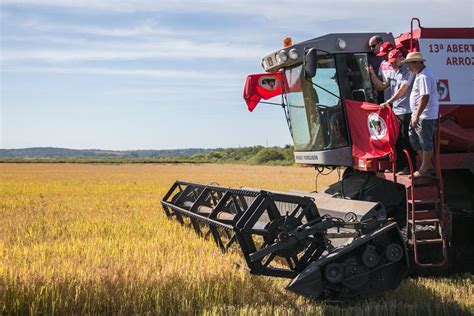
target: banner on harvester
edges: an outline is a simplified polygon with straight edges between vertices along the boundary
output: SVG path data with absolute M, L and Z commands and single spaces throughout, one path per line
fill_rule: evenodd
M 248 109 L 251 113 L 253 111 L 261 99 L 269 99 L 276 96 L 281 95 L 282 91 L 282 81 L 281 72 L 272 74 L 268 73 L 260 74 L 255 74 L 247 76 L 244 89 L 244 93 L 243 95 L 248 107 Z
M 420 51 L 426 60 L 428 66 L 438 79 L 438 86 L 439 100 L 442 105 L 474 105 L 473 95 L 474 83 L 472 76 L 474 65 L 474 45 L 473 32 L 466 32 L 465 38 L 419 38 Z
M 385 107 L 383 110 L 379 105 L 370 103 L 350 100 L 344 100 L 347 117 L 352 139 L 352 154 L 355 159 L 363 159 L 380 158 L 388 156 L 391 160 L 395 158 L 395 144 L 398 136 L 399 126 L 397 119 L 390 107 Z

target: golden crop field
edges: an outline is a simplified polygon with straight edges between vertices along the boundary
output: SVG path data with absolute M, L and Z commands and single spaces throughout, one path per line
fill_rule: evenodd
M 238 253 L 222 254 L 212 241 L 200 239 L 193 232 L 166 218 L 160 206 L 161 198 L 176 179 L 190 180 L 205 183 L 215 182 L 227 186 L 243 186 L 280 190 L 294 189 L 312 191 L 315 186 L 315 172 L 311 168 L 244 166 L 240 165 L 68 164 L 0 164 L 0 314 L 173 314 L 290 315 L 294 314 L 365 315 L 450 315 L 474 313 L 474 279 L 471 274 L 447 278 L 428 278 L 406 279 L 398 290 L 374 299 L 359 301 L 346 306 L 326 305 L 309 301 L 283 290 L 288 280 L 253 276 L 236 264 L 244 262 Z M 333 182 L 338 176 L 332 175 L 319 179 L 320 187 Z

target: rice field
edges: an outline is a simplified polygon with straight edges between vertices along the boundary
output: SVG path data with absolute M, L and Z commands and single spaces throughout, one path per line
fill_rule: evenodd
M 400 288 L 375 299 L 359 301 L 346 306 L 325 305 L 306 300 L 284 290 L 287 280 L 249 275 L 238 263 L 245 265 L 238 253 L 222 254 L 212 241 L 197 238 L 193 232 L 166 218 L 163 213 L 159 202 L 171 184 L 177 179 L 190 180 L 205 183 L 215 182 L 227 186 L 243 186 L 279 190 L 292 189 L 310 191 L 315 190 L 315 172 L 311 168 L 230 165 L 84 164 L 0 164 L 0 314 L 81 314 L 258 315 L 322 314 L 327 315 L 466 315 L 474 313 L 474 276 L 462 275 L 446 278 L 418 278 L 405 280 Z M 337 179 L 336 173 L 319 178 L 319 189 Z

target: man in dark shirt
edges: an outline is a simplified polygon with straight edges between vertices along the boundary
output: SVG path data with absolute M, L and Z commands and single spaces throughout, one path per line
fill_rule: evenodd
M 376 73 L 378 73 L 380 64 L 384 59 L 381 57 L 376 56 L 379 52 L 381 44 L 383 43 L 383 39 L 379 36 L 377 35 L 371 37 L 368 42 L 369 47 L 372 52 L 373 53 L 368 55 L 368 61 Z
M 380 73 L 379 72 L 379 68 L 381 63 L 384 59 L 381 57 L 376 56 L 379 52 L 381 44 L 383 43 L 383 39 L 380 36 L 376 35 L 370 38 L 368 42 L 369 48 L 371 49 L 372 53 L 368 54 L 368 62 L 376 74 Z M 382 93 L 378 93 L 377 96 L 377 103 L 380 104 L 384 102 L 384 94 Z

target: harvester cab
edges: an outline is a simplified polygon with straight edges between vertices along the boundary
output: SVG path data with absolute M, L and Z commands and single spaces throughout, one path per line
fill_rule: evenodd
M 353 166 L 353 158 L 347 117 L 344 100 L 353 100 L 373 103 L 375 98 L 368 70 L 369 61 L 371 52 L 367 44 L 368 38 L 374 35 L 378 35 L 385 41 L 394 42 L 394 37 L 389 33 L 370 34 L 366 33 L 346 33 L 344 34 L 330 34 L 287 47 L 264 57 L 262 61 L 263 68 L 270 73 L 278 73 L 282 84 L 282 95 L 286 113 L 295 148 L 295 159 L 297 163 L 331 166 Z M 245 95 L 246 99 L 251 100 L 254 95 Z M 247 80 L 248 85 L 254 84 L 255 80 Z M 246 91 L 252 91 L 251 87 L 246 87 Z
M 261 100 L 281 95 L 281 104 L 284 108 L 294 145 L 294 155 L 296 163 L 328 167 L 347 167 L 365 171 L 378 171 L 392 168 L 395 160 L 394 145 L 398 135 L 398 123 L 390 109 L 382 111 L 375 103 L 376 99 L 368 69 L 371 59 L 375 58 L 368 44 L 369 37 L 377 36 L 404 52 L 419 51 L 428 59 L 427 64 L 439 78 L 438 84 L 441 119 L 439 130 L 441 139 L 438 144 L 442 153 L 466 153 L 465 155 L 449 156 L 440 156 L 440 169 L 453 169 L 451 162 L 460 163 L 454 169 L 469 169 L 474 172 L 472 152 L 474 148 L 474 102 L 472 72 L 474 45 L 474 28 L 422 28 L 419 21 L 415 17 L 411 22 L 411 31 L 394 38 L 391 33 L 346 33 L 330 34 L 295 44 L 287 41 L 287 46 L 264 57 L 260 62 L 266 73 L 248 76 L 244 90 L 244 97 L 251 112 Z M 272 79 L 277 83 L 268 86 Z M 418 29 L 413 27 L 418 21 Z
M 193 229 L 200 236 L 213 239 L 223 252 L 232 249 L 241 252 L 251 273 L 292 279 L 287 288 L 296 293 L 315 299 L 343 300 L 357 297 L 375 295 L 396 288 L 412 267 L 444 267 L 448 262 L 448 247 L 457 243 L 456 236 L 470 250 L 474 242 L 472 235 L 474 200 L 474 109 L 472 80 L 459 81 L 454 75 L 459 69 L 451 70 L 449 79 L 456 87 L 448 86 L 448 79 L 443 80 L 443 101 L 449 101 L 440 112 L 444 115 L 437 129 L 435 162 L 436 175 L 428 180 L 396 175 L 394 147 L 398 132 L 398 122 L 390 108 L 381 109 L 376 103 L 368 68 L 371 52 L 367 42 L 374 35 L 407 49 L 442 50 L 440 43 L 456 45 L 464 50 L 473 50 L 473 28 L 451 29 L 420 29 L 411 31 L 395 38 L 389 33 L 358 33 L 330 34 L 293 45 L 287 38 L 284 48 L 265 56 L 260 62 L 266 73 L 247 76 L 244 97 L 251 112 L 261 100 L 281 95 L 281 102 L 294 143 L 296 162 L 321 167 L 347 167 L 343 178 L 322 193 L 278 192 L 247 188 L 232 188 L 179 181 L 174 183 L 161 202 L 166 215 Z M 457 64 L 461 58 L 465 65 L 471 57 L 455 56 Z M 379 172 L 392 167 L 393 173 Z M 463 67 L 469 77 L 471 69 Z M 464 252 L 463 258 L 473 257 Z M 447 184 L 454 183 L 451 190 Z M 445 148 L 440 152 L 441 143 Z

